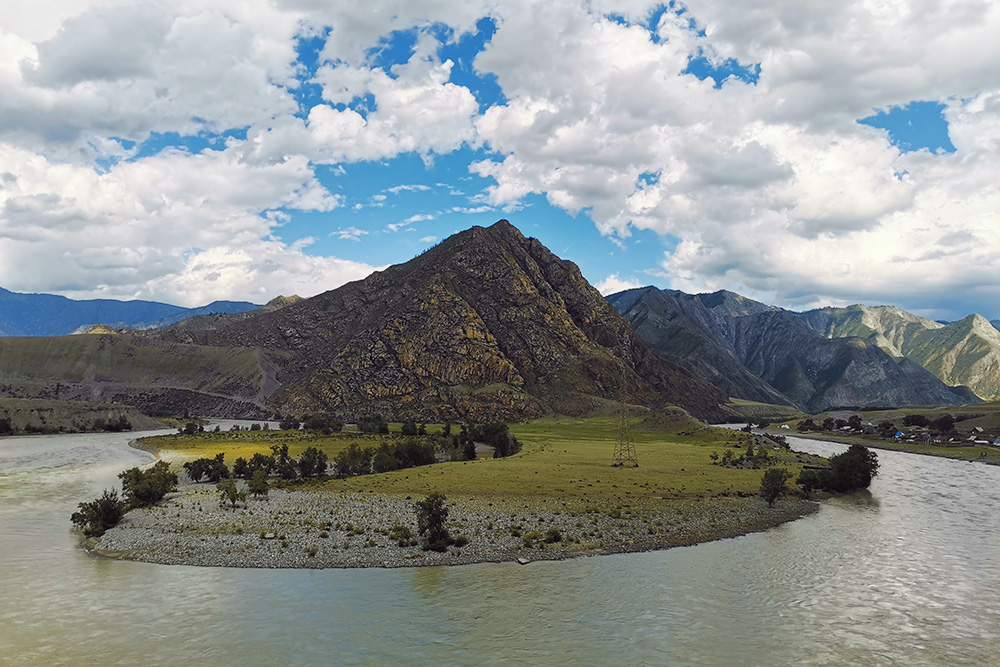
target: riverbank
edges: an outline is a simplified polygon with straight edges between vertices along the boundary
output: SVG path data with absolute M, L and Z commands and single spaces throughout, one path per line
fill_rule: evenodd
M 366 493 L 336 493 L 272 490 L 266 500 L 253 499 L 233 510 L 219 506 L 217 491 L 210 485 L 187 485 L 158 506 L 129 512 L 121 524 L 97 540 L 88 541 L 89 551 L 101 556 L 152 563 L 253 568 L 325 568 L 402 567 L 564 559 L 582 556 L 656 550 L 707 542 L 765 530 L 816 511 L 818 503 L 791 499 L 779 501 L 773 508 L 758 498 L 717 498 L 683 502 L 649 499 L 620 510 L 564 511 L 559 503 L 524 502 L 517 500 L 487 502 L 477 498 L 449 498 L 449 530 L 453 537 L 464 536 L 469 543 L 442 553 L 422 550 L 419 546 L 401 546 L 390 534 L 395 526 L 404 526 L 416 536 L 414 498 Z
M 874 449 L 907 453 L 981 463 L 989 465 L 1000 466 L 1000 449 L 977 446 L 963 446 L 921 445 L 913 443 L 894 443 L 883 440 L 872 440 L 860 437 L 840 436 L 835 435 L 808 433 L 791 432 L 787 430 L 765 429 L 768 434 L 780 435 L 849 445 L 858 444 Z M 987 453 L 986 457 L 980 457 L 980 453 Z

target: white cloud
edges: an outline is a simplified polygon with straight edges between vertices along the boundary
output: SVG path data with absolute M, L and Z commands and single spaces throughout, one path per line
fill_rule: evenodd
M 875 296 L 882 301 L 997 300 L 995 211 L 1000 210 L 1000 4 L 746 1 L 737 12 L 725 2 L 691 4 L 682 15 L 666 11 L 655 28 L 656 40 L 640 25 L 661 2 L 639 0 L 374 0 L 372 3 L 316 3 L 315 0 L 11 0 L 0 5 L 0 285 L 153 297 L 152 290 L 204 289 L 228 276 L 251 276 L 243 256 L 261 256 L 296 268 L 255 271 L 247 285 L 265 276 L 295 282 L 311 271 L 329 282 L 366 269 L 303 254 L 302 248 L 273 240 L 281 208 L 332 211 L 346 204 L 343 195 L 330 192 L 315 178 L 314 165 L 387 159 L 412 152 L 428 161 L 463 147 L 486 148 L 486 157 L 469 166 L 490 188 L 453 213 L 517 210 L 531 193 L 589 219 L 615 239 L 644 228 L 680 240 L 663 265 L 675 288 L 697 290 L 727 287 L 791 305 Z M 919 99 L 944 103 L 955 155 L 900 154 L 883 132 L 855 121 L 873 112 Z M 471 90 L 451 80 L 456 64 L 441 58 L 438 26 L 473 31 L 477 19 L 490 14 L 499 28 L 473 65 L 482 75 L 495 76 L 506 101 L 481 113 Z M 331 30 L 316 79 L 323 103 L 300 110 L 296 38 Z M 195 156 L 173 150 L 136 160 L 134 146 L 152 133 L 176 133 L 209 139 L 224 130 L 247 131 Z M 757 86 L 731 78 L 718 87 L 684 72 L 692 56 L 761 66 Z M 377 68 L 368 52 L 394 31 L 416 29 L 417 41 L 409 62 Z M 399 185 L 370 198 L 373 208 L 386 204 L 386 195 L 431 189 L 425 185 Z M 203 288 L 171 276 L 201 276 Z M 612 12 L 634 22 L 631 26 L 604 18 Z M 355 109 L 341 107 L 363 96 L 371 101 Z
M 384 191 L 394 194 L 405 191 L 415 192 L 420 191 L 428 191 L 432 188 L 428 186 L 420 184 L 402 184 L 404 185 L 399 185 L 388 188 Z M 382 199 L 386 199 L 384 195 L 376 195 L 382 197 Z
M 360 241 L 361 236 L 367 235 L 370 232 L 353 227 L 351 227 L 344 229 L 339 229 L 330 233 L 330 236 L 336 236 L 339 240 L 356 241 L 354 242 Z
M 594 285 L 602 295 L 606 296 L 626 290 L 644 286 L 637 281 L 630 279 L 621 280 L 617 272 L 608 276 L 605 280 Z
M 433 243 L 438 242 L 439 238 L 435 236 L 425 236 L 418 240 L 422 243 Z
M 316 293 L 368 274 L 374 267 L 335 258 L 310 257 L 302 252 L 309 239 L 289 245 L 272 238 L 270 233 L 289 218 L 280 208 L 327 211 L 339 202 L 317 183 L 305 158 L 263 167 L 243 164 L 237 150 L 211 151 L 195 155 L 176 151 L 117 165 L 102 174 L 86 167 L 54 163 L 25 150 L 0 145 L 0 284 L 17 291 L 56 291 L 79 297 L 153 298 L 192 306 L 219 298 L 256 299 L 281 292 Z

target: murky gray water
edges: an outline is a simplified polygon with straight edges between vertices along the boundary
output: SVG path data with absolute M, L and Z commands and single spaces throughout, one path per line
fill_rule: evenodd
M 490 664 L 905 665 L 1000 664 L 1000 468 L 880 451 L 882 472 L 868 495 L 826 502 L 818 514 L 761 534 L 670 551 L 517 565 L 346 571 L 208 569 L 106 561 L 85 555 L 67 519 L 80 500 L 94 498 L 124 468 L 152 460 L 125 445 L 133 434 L 108 434 L 0 439 L 0 665 L 112 664 L 131 665 Z M 792 439 L 797 448 L 828 455 L 843 446 Z

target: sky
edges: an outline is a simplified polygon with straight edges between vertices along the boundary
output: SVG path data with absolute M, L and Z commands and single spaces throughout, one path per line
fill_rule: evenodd
M 315 0 L 4 0 L 0 10 L 0 288 L 87 298 L 150 299 L 194 307 L 220 298 L 264 302 L 280 294 L 314 295 L 412 257 L 453 233 L 504 218 L 578 266 L 602 293 L 648 284 L 691 292 L 726 289 L 794 310 L 855 303 L 890 304 L 936 319 L 956 319 L 972 312 L 1000 318 L 1000 3 L 989 1 L 875 0 L 811 3 L 782 0 L 713 1 L 665 4 L 635 0 L 384 0 L 350 3 Z

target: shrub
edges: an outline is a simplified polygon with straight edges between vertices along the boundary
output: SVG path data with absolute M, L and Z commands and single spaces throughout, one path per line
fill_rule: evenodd
M 160 500 L 169 492 L 175 489 L 178 481 L 176 475 L 170 472 L 169 465 L 164 461 L 159 461 L 145 471 L 135 467 L 124 471 L 118 475 L 122 482 L 122 494 L 129 508 L 146 507 L 154 504 Z
M 102 496 L 89 503 L 80 503 L 78 511 L 72 514 L 71 519 L 72 523 L 80 527 L 87 537 L 99 537 L 107 530 L 118 524 L 121 520 L 126 510 L 126 503 L 120 499 L 116 490 L 104 490 Z
M 389 539 L 394 541 L 401 547 L 412 546 L 416 544 L 412 531 L 409 527 L 400 524 L 396 524 L 389 530 L 388 535 Z
M 562 537 L 561 533 L 558 529 L 554 527 L 550 527 L 545 534 L 544 541 L 547 543 L 557 543 L 562 541 Z
M 228 501 L 234 509 L 238 502 L 245 502 L 248 495 L 248 491 L 240 491 L 234 479 L 226 479 L 219 482 L 216 486 L 220 494 L 220 505 Z

